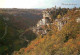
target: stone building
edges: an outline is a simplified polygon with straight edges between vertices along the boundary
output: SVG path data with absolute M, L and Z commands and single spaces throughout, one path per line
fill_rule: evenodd
M 76 20 L 77 23 L 80 23 L 80 19 L 79 16 Z
M 56 18 L 54 22 L 58 29 L 59 30 L 61 30 L 63 26 L 68 22 L 66 21 L 71 18 L 68 17 L 62 17 L 64 18 L 57 19 Z M 64 19 L 68 19 L 66 20 Z
M 63 25 L 63 22 L 61 20 L 57 19 L 55 21 L 55 25 L 57 26 L 58 30 L 61 30 Z
M 49 9 L 45 10 L 44 10 L 42 14 L 43 14 L 43 20 L 42 18 L 39 22 L 38 20 L 37 27 L 38 27 L 42 25 L 48 25 L 46 24 L 50 23 L 51 16 L 50 18 L 51 13 Z
M 43 13 L 43 19 L 47 19 L 45 18 L 50 19 L 52 18 L 50 16 L 51 14 L 50 10 L 47 10 L 43 11 L 42 15 Z
M 37 23 L 37 27 L 44 25 L 47 25 L 49 23 L 49 19 L 42 19 Z

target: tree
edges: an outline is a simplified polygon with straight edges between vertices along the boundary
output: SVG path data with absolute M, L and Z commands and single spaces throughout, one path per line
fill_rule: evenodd
M 60 14 L 56 17 L 59 19 L 62 17 Z

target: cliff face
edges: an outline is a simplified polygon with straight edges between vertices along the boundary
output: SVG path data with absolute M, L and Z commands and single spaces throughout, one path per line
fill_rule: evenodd
M 56 9 L 57 8 L 53 9 L 48 9 L 44 10 L 42 14 L 43 14 L 43 18 L 40 20 L 38 22 L 35 27 L 34 29 L 33 27 L 33 32 L 39 35 L 46 35 L 48 32 L 49 31 L 51 30 L 50 26 L 54 25 L 53 24 L 59 29 L 57 30 L 61 30 L 63 25 L 65 25 L 67 22 L 67 20 L 65 22 L 64 19 L 70 19 L 68 18 L 70 17 L 66 18 L 63 18 L 61 15 L 65 12 L 64 11 L 67 11 L 62 9 L 61 10 L 64 10 L 63 11 L 63 12 L 61 11 L 62 13 L 62 14 L 57 13 L 60 12 L 60 10 L 61 9 Z M 52 17 L 56 16 L 53 14 L 56 14 L 57 17 L 55 18 Z M 66 15 L 66 12 L 65 13 Z M 53 22 L 53 20 L 54 20 L 54 21 Z

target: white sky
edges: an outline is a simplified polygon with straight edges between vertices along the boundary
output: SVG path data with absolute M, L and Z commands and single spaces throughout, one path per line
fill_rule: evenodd
M 65 5 L 65 6 L 61 4 L 64 3 L 74 3 L 78 5 L 74 5 L 76 6 L 79 7 L 80 7 L 80 0 L 0 0 L 0 8 L 48 8 L 52 7 L 56 5 L 56 6 L 67 7 L 74 7 L 74 6 L 73 4 L 72 6 L 70 5 Z

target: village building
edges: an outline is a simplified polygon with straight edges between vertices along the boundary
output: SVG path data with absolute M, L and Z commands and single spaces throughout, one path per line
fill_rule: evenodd
M 50 10 L 47 10 L 43 11 L 42 15 L 43 13 L 43 19 L 51 19 L 50 14 L 51 16 Z
M 80 23 L 80 19 L 79 16 L 76 20 L 77 23 Z
M 49 22 L 49 20 L 47 19 L 42 19 L 37 23 L 37 27 L 39 27 L 43 25 L 47 25 Z

